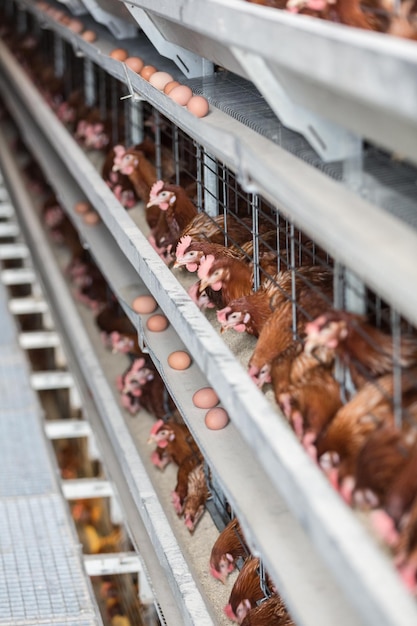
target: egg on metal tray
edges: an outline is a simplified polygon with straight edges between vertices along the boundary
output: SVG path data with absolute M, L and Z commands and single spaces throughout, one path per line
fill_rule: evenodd
M 127 57 L 124 62 L 126 66 L 134 72 L 138 74 L 140 73 L 144 66 L 144 62 L 140 57 L 132 56 L 131 57 Z
M 74 211 L 79 214 L 83 214 L 86 213 L 92 209 L 92 207 L 90 203 L 85 201 L 78 201 L 74 206 Z
M 191 363 L 191 357 L 187 352 L 179 350 L 181 351 L 175 351 L 170 354 L 167 359 L 168 364 L 172 369 L 179 370 L 184 370 L 188 368 Z
M 101 220 L 101 219 L 99 215 L 96 211 L 90 210 L 83 214 L 83 220 L 86 224 L 90 225 L 94 225 L 98 224 Z
M 180 86 L 180 83 L 174 79 L 166 84 L 163 90 L 166 95 L 169 95 L 170 93 L 175 87 Z
M 144 296 L 139 296 L 134 299 L 132 305 L 133 310 L 138 313 L 142 314 L 146 314 L 153 313 L 158 306 L 156 300 L 150 295 L 142 295 Z
M 175 87 L 170 91 L 169 96 L 173 101 L 182 106 L 185 106 L 192 96 L 192 92 L 191 88 L 185 85 L 180 85 Z
M 91 43 L 95 41 L 97 39 L 97 35 L 96 34 L 93 30 L 89 30 L 89 29 L 83 32 L 81 36 L 84 40 Z
M 209 387 L 203 387 L 194 393 L 192 399 L 195 406 L 199 408 L 205 409 L 209 409 L 214 407 L 219 403 L 219 398 L 213 388 Z
M 161 71 L 157 71 L 150 75 L 149 83 L 154 86 L 157 90 L 163 91 L 166 85 L 174 80 L 173 79 L 172 75 L 167 72 Z
M 122 48 L 116 48 L 111 51 L 109 56 L 114 59 L 121 61 L 125 61 L 128 56 L 128 54 L 126 50 Z
M 188 101 L 186 106 L 187 110 L 197 117 L 201 118 L 206 116 L 209 111 L 209 105 L 207 99 L 200 95 L 193 95 Z
M 229 417 L 227 412 L 221 407 L 215 407 L 208 410 L 205 416 L 205 424 L 209 429 L 214 430 L 219 430 L 225 427 L 229 422 Z
M 157 72 L 157 68 L 151 65 L 145 65 L 140 72 L 140 76 L 145 80 L 149 81 L 150 77 L 155 73 Z
M 155 314 L 147 319 L 146 325 L 149 330 L 153 332 L 160 332 L 164 330 L 169 326 L 169 322 L 166 316 L 162 314 Z

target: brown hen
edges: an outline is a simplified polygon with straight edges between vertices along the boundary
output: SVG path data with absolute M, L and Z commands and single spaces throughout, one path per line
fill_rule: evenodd
M 394 364 L 393 345 L 393 340 L 391 336 L 375 327 L 367 321 L 366 317 L 346 311 L 334 310 L 325 313 L 305 326 L 306 335 L 305 350 L 312 353 L 321 345 L 335 350 L 336 354 L 349 369 L 353 381 L 356 387 L 360 388 L 367 380 L 392 372 Z M 417 364 L 417 338 L 410 336 L 402 336 L 400 348 L 399 365 L 405 369 Z
M 212 548 L 210 558 L 210 571 L 213 576 L 218 579 L 224 584 L 228 576 L 235 568 L 237 559 L 241 557 L 246 558 L 250 552 L 241 529 L 240 524 L 237 518 L 233 518 L 221 532 L 215 542 Z
M 234 583 L 229 597 L 229 601 L 224 610 L 227 616 L 234 621 L 236 621 L 240 624 L 250 609 L 256 607 L 259 601 L 265 598 L 265 591 L 262 587 L 260 568 L 260 559 L 252 556 L 248 556 L 243 565 Z M 270 592 L 274 590 L 274 584 L 267 575 L 265 582 Z

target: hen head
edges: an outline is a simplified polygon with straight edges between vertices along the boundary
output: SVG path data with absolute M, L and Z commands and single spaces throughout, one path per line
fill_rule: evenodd
M 156 443 L 158 447 L 163 448 L 167 446 L 169 442 L 175 440 L 175 434 L 171 428 L 160 418 L 154 425 L 151 430 L 150 435 L 148 439 L 148 443 Z
M 312 11 L 324 11 L 329 4 L 336 4 L 337 0 L 288 0 L 286 7 L 287 10 L 294 13 L 297 13 L 303 9 L 308 9 Z
M 134 347 L 134 343 L 133 339 L 125 335 L 119 333 L 114 330 L 110 335 L 110 340 L 113 353 L 127 353 L 131 351 Z
M 197 250 L 189 249 L 192 243 L 192 238 L 188 235 L 181 237 L 178 243 L 176 249 L 176 260 L 173 267 L 176 268 L 181 266 L 185 266 L 188 271 L 193 272 L 197 270 L 200 261 L 202 257 L 202 252 Z
M 233 556 L 229 553 L 227 553 L 222 555 L 219 559 L 217 564 L 210 562 L 210 572 L 212 576 L 219 580 L 225 585 L 228 575 L 235 569 L 235 564 Z
M 209 285 L 214 291 L 218 291 L 222 288 L 223 282 L 228 276 L 228 270 L 222 265 L 215 263 L 215 257 L 212 255 L 208 255 L 202 259 L 198 271 L 198 276 L 200 279 L 200 284 L 199 288 L 200 292 L 204 291 Z
M 176 193 L 173 191 L 166 188 L 164 183 L 161 179 L 153 184 L 150 193 L 149 200 L 147 204 L 147 208 L 154 206 L 159 206 L 160 209 L 165 211 L 172 205 L 176 202 Z
M 86 148 L 92 148 L 90 149 L 100 150 L 104 148 L 108 145 L 109 141 L 109 137 L 106 131 L 103 123 L 96 123 L 87 125 L 84 136 L 85 144 Z
M 316 350 L 322 347 L 330 349 L 336 349 L 340 344 L 348 336 L 348 324 L 346 320 L 335 317 L 333 314 L 327 313 L 304 325 L 305 329 L 306 337 L 304 345 L 304 351 L 308 354 L 314 354 Z
M 261 389 L 264 384 L 271 382 L 271 364 L 265 363 L 262 367 L 258 367 L 254 365 L 249 365 L 248 373 L 256 385 Z
M 221 326 L 220 332 L 222 333 L 230 329 L 233 329 L 238 332 L 245 332 L 246 328 L 246 325 L 250 318 L 249 314 L 239 310 L 235 310 L 230 306 L 228 306 L 217 312 L 217 319 Z
M 112 171 L 121 173 L 128 176 L 132 174 L 134 170 L 138 165 L 139 161 L 137 154 L 135 154 L 128 152 L 123 152 L 120 150 L 115 153 L 115 157 L 113 162 Z
M 204 504 L 199 504 L 195 511 L 191 502 L 187 499 L 185 503 L 183 512 L 184 516 L 184 522 L 190 533 L 193 533 L 196 527 L 198 522 L 204 513 L 205 512 L 205 508 Z
M 132 367 L 125 375 L 124 379 L 124 383 L 122 391 L 123 394 L 133 394 L 134 396 L 138 396 L 142 394 L 141 388 L 148 382 L 154 379 L 154 373 L 149 368 L 145 367 L 141 367 L 140 369 Z

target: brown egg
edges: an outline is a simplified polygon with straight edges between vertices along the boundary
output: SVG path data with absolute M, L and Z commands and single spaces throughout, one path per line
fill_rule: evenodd
M 142 314 L 148 314 L 153 312 L 158 307 L 156 300 L 150 295 L 145 295 L 136 297 L 132 303 L 132 307 L 135 312 Z
M 191 362 L 191 357 L 187 352 L 183 351 L 176 351 L 171 353 L 168 357 L 167 361 L 169 366 L 174 369 L 179 370 L 185 370 L 190 366 Z
M 219 399 L 215 391 L 210 387 L 204 387 L 195 392 L 192 399 L 195 406 L 199 408 L 208 409 L 215 407 L 219 400 Z
M 80 201 L 74 205 L 74 211 L 77 213 L 82 214 L 86 213 L 92 209 L 91 204 L 88 202 Z
M 97 38 L 97 37 L 96 33 L 92 30 L 85 30 L 82 34 L 81 36 L 85 41 L 90 42 L 94 42 Z
M 205 416 L 205 423 L 208 429 L 217 430 L 224 428 L 229 422 L 229 417 L 227 412 L 221 407 L 216 407 L 209 409 Z
M 143 60 L 139 57 L 131 56 L 133 57 L 127 57 L 125 60 L 125 64 L 133 71 L 139 74 L 144 66 L 144 64 Z
M 140 76 L 146 80 L 149 81 L 150 76 L 156 72 L 157 70 L 154 66 L 150 65 L 145 65 L 140 72 Z
M 195 116 L 200 118 L 206 116 L 209 110 L 209 105 L 207 100 L 203 96 L 197 95 L 193 95 L 188 101 L 186 106 L 189 111 Z
M 163 91 L 165 87 L 168 83 L 173 81 L 173 77 L 169 73 L 162 71 L 156 71 L 150 76 L 149 81 L 157 90 Z
M 83 214 L 83 220 L 86 224 L 91 225 L 95 225 L 100 222 L 100 217 L 98 213 L 94 211 L 89 211 Z
M 82 32 L 84 28 L 84 27 L 83 23 L 79 20 L 75 19 L 71 19 L 68 23 L 67 26 L 71 31 L 78 34 Z
M 167 95 L 176 87 L 181 85 L 180 84 L 178 81 L 172 80 L 165 85 L 163 92 Z
M 128 58 L 128 54 L 126 50 L 122 48 L 116 48 L 111 51 L 109 56 L 114 59 L 121 61 L 124 61 Z
M 169 322 L 165 315 L 159 314 L 155 314 L 148 318 L 146 325 L 149 330 L 155 332 L 159 332 L 164 330 L 169 326 Z
M 168 96 L 178 104 L 184 107 L 192 96 L 192 91 L 189 86 L 181 85 L 172 89 Z

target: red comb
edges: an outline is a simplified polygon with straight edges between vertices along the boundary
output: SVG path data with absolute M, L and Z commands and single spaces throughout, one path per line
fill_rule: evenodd
M 141 357 L 142 358 L 136 359 L 135 359 L 130 369 L 131 372 L 136 372 L 142 369 L 145 364 L 145 359 Z
M 209 271 L 213 264 L 215 259 L 213 255 L 207 255 L 207 257 L 203 257 L 200 263 L 200 265 L 198 271 L 198 276 L 200 279 L 205 278 L 208 276 Z
M 161 419 L 159 419 L 153 426 L 150 432 L 151 435 L 155 435 L 164 424 L 164 421 Z
M 186 236 L 181 237 L 177 245 L 176 252 L 176 258 L 182 257 L 185 253 L 186 249 L 188 248 L 191 243 L 192 239 L 190 235 L 186 235 Z
M 217 318 L 220 324 L 226 323 L 226 316 L 232 309 L 229 305 L 221 310 L 217 311 Z
M 158 181 L 156 181 L 152 186 L 150 192 L 150 198 L 155 198 L 163 188 L 164 186 L 164 181 L 160 180 Z

